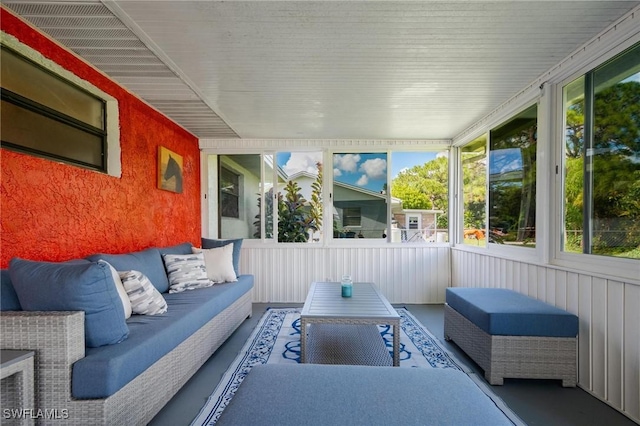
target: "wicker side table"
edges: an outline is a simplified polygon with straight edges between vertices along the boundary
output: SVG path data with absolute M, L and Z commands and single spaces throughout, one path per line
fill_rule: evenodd
M 31 412 L 34 408 L 34 351 L 12 350 L 8 350 L 2 349 L 0 353 L 1 364 L 0 365 L 1 387 L 2 411 L 0 415 L 2 419 L 1 424 L 30 425 L 34 424 L 34 417 Z

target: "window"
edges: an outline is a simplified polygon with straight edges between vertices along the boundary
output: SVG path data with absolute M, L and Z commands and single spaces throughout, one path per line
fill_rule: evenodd
M 240 194 L 239 187 L 239 175 L 231 171 L 224 167 L 221 167 L 220 172 L 220 191 L 221 217 L 239 218 L 239 198 Z
M 213 237 L 258 239 L 284 243 L 317 243 L 331 238 L 338 239 L 354 238 L 403 243 L 408 242 L 423 243 L 446 242 L 448 238 L 448 151 L 432 152 L 417 151 L 409 152 L 328 153 L 321 151 L 298 152 L 286 151 L 249 154 L 209 155 L 209 186 L 216 188 L 209 198 L 209 210 L 217 213 L 217 223 L 208 222 Z M 325 177 L 323 162 L 325 156 L 330 159 L 330 175 Z M 334 182 L 325 198 L 324 179 Z M 391 168 L 388 163 L 389 157 L 394 164 Z
M 394 151 L 390 153 L 391 161 L 391 210 L 392 214 L 391 233 L 391 242 L 427 243 L 448 241 L 448 184 L 449 164 L 447 151 L 435 152 L 410 152 Z
M 489 231 L 488 239 L 490 243 L 518 245 L 528 247 L 535 247 L 536 237 L 536 161 L 537 139 L 537 106 L 532 106 L 505 123 L 491 130 L 490 135 L 489 168 L 489 180 L 488 184 L 489 196 Z
M 479 246 L 486 246 L 486 189 L 487 157 L 487 135 L 485 134 L 465 146 L 461 150 L 463 207 L 463 243 L 468 245 Z
M 280 152 L 278 153 L 223 155 L 219 156 L 220 174 L 218 182 L 219 202 L 217 206 L 220 219 L 219 230 L 219 238 L 236 238 L 273 239 L 276 235 L 279 242 L 317 242 L 321 240 L 323 216 L 322 179 L 322 152 Z M 216 162 L 210 161 L 210 170 Z
M 387 153 L 338 153 L 333 155 L 333 206 L 337 214 L 334 218 L 334 238 L 350 237 L 357 233 L 358 238 L 381 239 L 387 238 Z M 360 212 L 356 225 L 356 216 L 351 216 L 345 212 Z
M 260 238 L 260 233 L 255 231 L 260 229 L 260 206 L 262 189 L 261 178 L 261 156 L 253 154 L 247 155 L 240 155 L 222 155 L 218 157 L 217 168 L 215 162 L 211 162 L 209 167 L 215 177 L 219 168 L 219 176 L 217 190 L 218 197 L 214 198 L 218 200 L 219 238 Z
M 564 222 L 562 250 L 568 252 L 640 259 L 640 150 L 640 45 L 636 45 L 624 53 L 573 81 L 563 87 L 564 122 L 564 178 L 563 182 Z
M 346 227 L 361 227 L 361 207 L 348 207 L 343 209 L 343 225 Z
M 3 47 L 1 53 L 2 94 L 1 98 L 2 112 L 1 116 L 2 140 L 3 147 L 76 165 L 107 172 L 107 164 L 106 103 L 101 99 L 13 51 Z

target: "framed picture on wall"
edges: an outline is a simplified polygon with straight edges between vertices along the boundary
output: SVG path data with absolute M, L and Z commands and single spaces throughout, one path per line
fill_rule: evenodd
M 162 146 L 159 146 L 158 157 L 158 188 L 178 193 L 182 193 L 183 187 L 183 160 L 182 156 L 177 154 L 170 150 Z

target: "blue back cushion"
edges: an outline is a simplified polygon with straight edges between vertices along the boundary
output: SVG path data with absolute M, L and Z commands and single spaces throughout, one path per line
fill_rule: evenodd
M 0 311 L 15 311 L 22 310 L 21 306 L 16 293 L 13 286 L 11 282 L 10 275 L 8 269 L 0 270 Z
M 166 247 L 159 247 L 158 249 L 161 255 L 170 254 L 182 255 L 193 254 L 192 249 L 193 245 L 189 242 L 185 242 L 177 245 Z
M 123 254 L 97 254 L 86 257 L 91 261 L 103 260 L 109 263 L 118 271 L 128 271 L 135 270 L 141 272 L 148 277 L 155 288 L 161 293 L 167 292 L 169 288 L 169 283 L 160 252 L 157 248 L 151 248 L 143 251 Z
M 564 310 L 514 291 L 500 288 L 470 288 L 457 287 L 446 289 L 446 300 L 447 304 L 488 334 L 493 335 L 528 336 L 567 337 L 575 337 L 578 333 L 578 317 Z
M 31 261 L 17 258 L 10 261 L 9 274 L 22 309 L 26 311 L 85 311 L 85 344 L 89 347 L 96 347 L 118 343 L 127 338 L 129 330 L 125 321 L 123 305 L 118 295 L 110 268 L 105 263 L 79 262 L 56 263 Z
M 234 243 L 233 252 L 233 266 L 236 276 L 240 276 L 239 265 L 240 253 L 243 239 L 235 239 L 221 240 L 202 238 L 202 249 L 208 249 L 222 247 L 229 244 Z
M 130 329 L 129 338 L 120 344 L 88 349 L 84 358 L 73 364 L 72 385 L 72 393 L 75 398 L 85 399 L 90 398 L 102 398 L 112 395 L 189 337 L 219 313 L 253 288 L 254 279 L 253 275 L 242 275 L 237 282 L 217 284 L 211 287 L 164 295 L 168 305 L 168 311 L 162 315 L 132 315 L 127 322 Z

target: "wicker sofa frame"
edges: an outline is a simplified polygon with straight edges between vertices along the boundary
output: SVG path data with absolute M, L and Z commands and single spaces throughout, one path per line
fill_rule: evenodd
M 502 385 L 505 378 L 556 379 L 562 380 L 562 387 L 575 387 L 577 379 L 577 338 L 555 337 L 489 335 L 447 304 L 445 304 L 444 329 L 444 336 L 447 341 L 452 340 L 472 359 L 484 370 L 486 380 L 493 385 Z
M 73 363 L 84 357 L 84 312 L 39 312 L 9 311 L 0 313 L 0 332 L 2 336 L 2 348 L 35 350 L 35 408 L 46 410 L 68 410 L 64 419 L 41 419 L 48 424 L 57 423 L 67 425 L 143 425 L 148 423 L 215 351 L 225 341 L 252 312 L 251 292 L 247 292 L 179 345 L 114 394 L 104 399 L 77 400 L 71 397 L 71 376 Z

